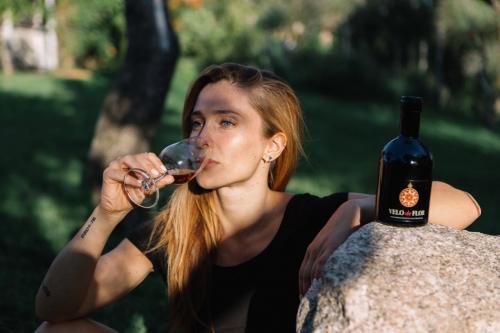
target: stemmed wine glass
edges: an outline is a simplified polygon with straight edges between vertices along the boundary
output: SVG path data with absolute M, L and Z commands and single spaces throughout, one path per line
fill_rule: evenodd
M 155 178 L 143 169 L 137 168 L 129 169 L 124 177 L 123 184 L 124 189 L 130 201 L 136 205 L 143 208 L 151 208 L 157 205 L 159 198 L 158 182 L 162 180 L 165 176 L 170 175 L 174 176 L 174 184 L 180 184 L 185 183 L 196 177 L 203 168 L 208 160 L 207 156 L 209 151 L 208 145 L 199 137 L 191 137 L 172 144 L 164 148 L 158 156 L 166 168 L 166 172 Z

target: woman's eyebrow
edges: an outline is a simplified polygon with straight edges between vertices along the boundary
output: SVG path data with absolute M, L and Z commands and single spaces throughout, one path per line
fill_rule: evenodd
M 221 109 L 216 109 L 218 110 L 207 111 L 208 113 L 212 113 L 218 115 L 222 114 L 223 115 L 232 115 L 241 116 L 241 113 L 233 110 Z M 194 110 L 191 112 L 191 116 L 203 116 L 203 114 L 204 112 L 200 110 Z

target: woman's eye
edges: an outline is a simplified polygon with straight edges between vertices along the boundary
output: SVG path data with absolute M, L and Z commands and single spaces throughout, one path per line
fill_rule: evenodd
M 233 121 L 229 120 L 222 120 L 221 123 L 222 126 L 225 127 L 231 127 L 235 125 L 235 123 Z
M 192 120 L 191 123 L 192 130 L 193 129 L 201 128 L 203 124 L 202 123 L 201 121 L 197 120 Z

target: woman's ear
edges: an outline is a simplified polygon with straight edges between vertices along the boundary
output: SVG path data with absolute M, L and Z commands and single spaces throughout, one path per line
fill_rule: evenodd
M 287 139 L 286 135 L 282 132 L 279 132 L 275 134 L 267 141 L 269 142 L 264 156 L 263 159 L 270 163 L 279 157 L 285 148 L 287 143 Z

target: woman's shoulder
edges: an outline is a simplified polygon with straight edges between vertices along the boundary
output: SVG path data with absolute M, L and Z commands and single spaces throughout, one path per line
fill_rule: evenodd
M 324 219 L 328 219 L 337 209 L 341 205 L 348 200 L 349 192 L 337 192 L 324 196 L 318 196 L 307 192 L 305 193 L 294 194 L 289 203 L 287 209 L 287 217 L 294 219 L 319 220 L 323 221 Z
M 348 192 L 338 192 L 323 196 L 319 196 L 309 193 L 302 193 L 294 194 L 287 206 L 283 220 L 281 230 L 283 234 L 291 235 L 300 239 L 309 239 L 319 231 L 334 213 L 348 198 Z
M 329 205 L 333 204 L 336 206 L 341 204 L 346 201 L 350 199 L 350 192 L 335 192 L 324 196 L 320 196 L 307 192 L 295 194 L 292 199 L 296 202 L 304 205 L 311 206 L 318 206 Z

